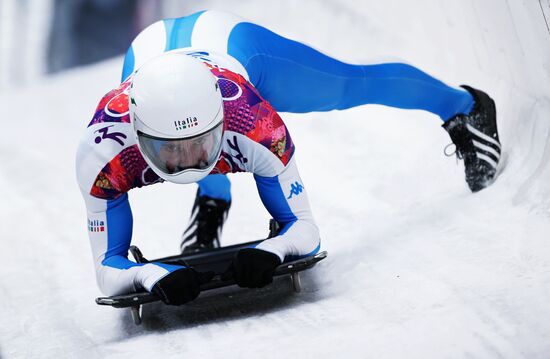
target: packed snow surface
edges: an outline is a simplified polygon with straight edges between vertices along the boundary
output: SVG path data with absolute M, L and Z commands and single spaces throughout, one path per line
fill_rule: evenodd
M 329 257 L 303 276 L 304 292 L 295 295 L 285 278 L 262 290 L 227 289 L 207 294 L 185 307 L 146 305 L 144 325 L 135 327 L 128 311 L 96 306 L 94 298 L 99 297 L 87 235 L 85 208 L 75 180 L 74 160 L 77 143 L 101 96 L 118 83 L 122 58 L 70 71 L 0 98 L 3 137 L 0 143 L 0 238 L 3 250 L 0 271 L 0 358 L 113 358 L 144 357 L 173 358 L 550 358 L 550 121 L 550 37 L 540 8 L 548 7 L 547 1 L 491 0 L 284 1 L 201 1 L 202 8 L 228 10 L 353 64 L 402 59 L 455 86 L 464 83 L 483 89 L 495 99 L 504 156 L 498 180 L 488 189 L 473 195 L 465 186 L 462 163 L 442 153 L 450 140 L 437 117 L 428 113 L 370 106 L 326 113 L 282 114 L 297 146 L 296 156 Z M 180 234 L 187 222 L 196 187 L 161 184 L 130 192 L 134 218 L 134 242 L 149 258 L 176 254 Z M 261 238 L 267 233 L 268 215 L 260 203 L 251 174 L 232 175 L 233 203 L 223 240 L 226 245 Z M 182 16 L 200 9 L 196 1 L 172 16 Z

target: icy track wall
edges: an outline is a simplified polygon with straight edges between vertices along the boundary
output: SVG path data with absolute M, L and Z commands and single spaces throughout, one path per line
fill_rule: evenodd
M 549 14 L 549 1 L 490 0 L 486 1 L 465 1 L 442 4 L 448 8 L 439 10 L 446 18 L 441 20 L 441 25 L 450 28 L 448 39 L 435 38 L 437 46 L 431 49 L 422 49 L 424 63 L 427 57 L 424 52 L 432 52 L 433 64 L 428 64 L 430 69 L 442 68 L 435 73 L 447 81 L 454 80 L 458 83 L 470 83 L 490 93 L 497 102 L 498 124 L 504 151 L 500 175 L 494 187 L 506 186 L 514 203 L 526 205 L 550 215 L 550 37 L 542 10 Z M 469 14 L 476 14 L 476 18 L 461 24 L 462 13 L 468 7 L 473 9 Z M 432 37 L 433 23 L 418 31 L 418 36 Z M 450 64 L 453 74 L 449 80 L 447 69 Z M 400 16 L 406 16 L 406 12 L 402 12 Z M 462 67 L 470 69 L 467 73 Z M 440 39 L 446 43 L 437 43 Z M 472 69 L 480 70 L 472 73 Z
M 503 6 L 494 7 L 494 15 L 502 20 L 498 28 L 486 28 L 480 23 L 481 34 L 485 46 L 497 49 L 502 56 L 495 59 L 483 59 L 483 48 L 478 52 L 481 70 L 493 81 L 498 107 L 502 142 L 507 156 L 503 159 L 505 167 L 500 180 L 503 185 L 509 186 L 514 204 L 527 204 L 534 210 L 550 214 L 550 57 L 550 35 L 545 21 L 550 13 L 550 3 L 546 0 L 540 1 L 505 1 Z M 479 2 L 474 5 L 480 8 L 493 5 L 485 2 Z

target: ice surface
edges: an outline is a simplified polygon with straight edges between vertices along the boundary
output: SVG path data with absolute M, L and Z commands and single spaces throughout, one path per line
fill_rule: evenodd
M 485 90 L 496 100 L 504 154 L 504 169 L 492 187 L 472 195 L 465 185 L 462 165 L 443 155 L 443 147 L 450 142 L 437 117 L 421 112 L 366 106 L 345 111 L 283 116 L 297 145 L 297 158 L 329 258 L 303 276 L 304 291 L 296 296 L 285 281 L 277 281 L 274 288 L 251 291 L 236 289 L 209 294 L 187 307 L 146 306 L 144 326 L 134 327 L 128 311 L 99 307 L 92 301 L 98 294 L 87 236 L 84 205 L 75 182 L 74 161 L 76 145 L 102 94 L 117 84 L 122 58 L 69 72 L 0 98 L 2 137 L 0 144 L 0 240 L 3 248 L 0 270 L 0 356 L 4 358 L 127 358 L 131 356 L 169 358 L 277 358 L 297 356 L 315 358 L 550 358 L 550 144 L 550 39 L 538 1 L 485 0 L 287 1 L 206 1 L 204 7 L 229 10 L 350 62 L 370 63 L 390 58 L 404 59 L 452 85 L 466 83 Z M 193 201 L 195 186 L 153 185 L 130 193 L 134 216 L 134 241 L 149 258 L 174 254 Z M 228 244 L 255 239 L 266 234 L 268 216 L 257 196 L 252 177 L 243 174 L 232 176 L 234 200 L 223 241 Z

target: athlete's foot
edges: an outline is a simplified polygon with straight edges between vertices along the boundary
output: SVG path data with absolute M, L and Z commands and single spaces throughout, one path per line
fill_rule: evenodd
M 460 114 L 447 121 L 443 124 L 443 128 L 447 131 L 456 147 L 456 154 L 458 158 L 464 160 L 465 170 L 465 179 L 472 192 L 476 192 L 481 190 L 491 184 L 494 180 L 501 153 L 501 146 L 498 134 L 496 120 L 496 110 L 494 102 L 486 93 L 468 86 L 461 86 L 473 95 L 475 102 L 473 110 L 468 115 Z
M 231 203 L 220 199 L 216 199 L 206 196 L 199 196 L 198 191 L 193 207 L 190 222 L 188 227 L 182 235 L 182 241 L 180 246 L 182 253 L 190 253 L 214 249 L 220 247 L 220 240 L 222 229 L 228 213 Z

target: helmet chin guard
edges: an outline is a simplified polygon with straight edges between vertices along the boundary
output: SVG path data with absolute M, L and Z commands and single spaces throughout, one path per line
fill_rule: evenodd
M 129 92 L 129 109 L 137 144 L 145 160 L 155 173 L 165 180 L 176 183 L 193 183 L 207 176 L 215 166 L 221 152 L 223 129 L 223 100 L 216 78 L 205 64 L 197 59 L 177 50 L 162 54 L 145 63 L 134 75 Z

